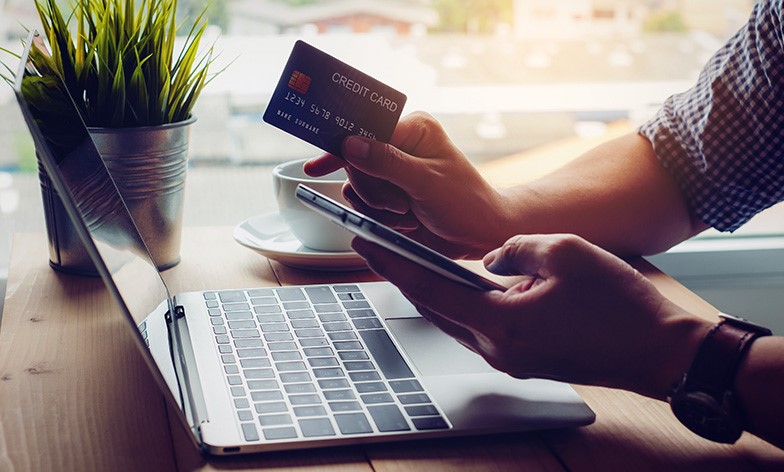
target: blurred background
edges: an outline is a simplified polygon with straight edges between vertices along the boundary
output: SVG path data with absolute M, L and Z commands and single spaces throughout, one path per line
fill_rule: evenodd
M 441 121 L 456 144 L 478 165 L 491 170 L 499 161 L 515 165 L 503 167 L 504 185 L 531 178 L 542 169 L 554 168 L 600 140 L 633 130 L 656 111 L 666 97 L 691 87 L 704 63 L 746 20 L 755 1 L 751 0 L 212 0 L 208 12 L 210 29 L 204 42 L 220 53 L 213 70 L 229 66 L 208 85 L 196 106 L 197 123 L 192 128 L 185 225 L 234 225 L 251 216 L 274 209 L 269 169 L 278 162 L 320 154 L 319 150 L 264 123 L 261 117 L 294 42 L 301 38 L 405 93 L 409 98 L 403 113 L 425 109 Z M 0 280 L 7 271 L 12 233 L 44 230 L 33 145 L 9 87 L 0 83 Z M 738 240 L 774 238 L 762 261 L 777 261 L 772 270 L 762 269 L 756 261 L 748 270 L 759 282 L 761 270 L 776 306 L 784 305 L 784 257 L 777 238 L 784 230 L 780 217 L 764 216 L 731 238 L 706 234 L 724 244 L 704 251 L 741 251 Z M 19 52 L 27 28 L 40 28 L 33 0 L 0 0 L 0 46 Z M 718 270 L 706 280 L 703 274 L 680 274 L 681 280 L 697 289 L 701 279 L 713 290 L 721 280 L 733 288 L 739 283 L 737 268 L 726 274 Z M 185 30 L 204 6 L 202 0 L 179 0 L 178 12 Z M 656 261 L 677 276 L 685 258 L 665 256 Z M 0 59 L 15 64 L 11 56 L 1 55 Z M 526 162 L 536 162 L 538 170 L 525 166 Z M 680 252 L 695 254 L 688 246 Z

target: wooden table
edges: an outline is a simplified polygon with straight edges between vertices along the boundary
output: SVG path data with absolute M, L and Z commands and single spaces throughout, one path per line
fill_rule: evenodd
M 70 276 L 49 269 L 44 234 L 17 234 L 14 239 L 3 322 L 0 332 L 0 470 L 73 471 L 276 469 L 357 471 L 438 470 L 614 470 L 784 470 L 784 453 L 747 434 L 734 446 L 717 445 L 692 435 L 673 418 L 666 404 L 623 391 L 591 387 L 575 387 L 597 414 L 597 423 L 587 427 L 558 431 L 346 447 L 269 454 L 238 458 L 203 458 L 187 443 L 185 433 L 176 423 L 170 422 L 161 396 L 127 334 L 111 314 L 117 309 L 99 279 Z M 269 261 L 232 241 L 231 228 L 186 228 L 181 263 L 164 274 L 173 291 L 283 285 L 326 282 L 376 280 L 370 272 L 324 273 L 296 270 Z M 713 318 L 716 311 L 685 288 L 640 260 L 634 264 L 652 279 L 663 293 L 694 313 Z

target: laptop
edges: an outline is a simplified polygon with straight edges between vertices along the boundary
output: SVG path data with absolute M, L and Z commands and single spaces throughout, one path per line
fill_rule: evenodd
M 573 427 L 593 423 L 595 415 L 568 384 L 538 379 L 518 380 L 492 369 L 483 359 L 428 323 L 389 282 L 252 288 L 170 294 L 71 97 L 61 94 L 65 113 L 55 118 L 45 104 L 66 90 L 63 81 L 42 68 L 41 57 L 49 54 L 40 35 L 30 33 L 13 87 L 41 160 L 93 262 L 104 281 L 157 384 L 194 443 L 205 453 L 223 455 L 399 440 Z

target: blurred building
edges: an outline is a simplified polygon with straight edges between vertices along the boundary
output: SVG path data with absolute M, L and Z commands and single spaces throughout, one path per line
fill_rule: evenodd
M 398 0 L 376 1 L 348 0 L 323 0 L 305 4 L 297 5 L 271 0 L 234 0 L 228 7 L 231 19 L 229 30 L 231 34 L 266 34 L 297 33 L 311 31 L 322 33 L 344 32 L 348 33 L 389 32 L 401 35 L 407 35 L 417 31 L 422 31 L 438 23 L 438 15 L 427 0 Z
M 754 0 L 723 0 L 719 3 L 714 0 L 680 0 L 678 7 L 684 22 L 689 28 L 708 32 L 719 37 L 727 37 L 735 32 L 738 24 L 742 24 L 748 16 L 754 4 Z
M 630 37 L 638 34 L 641 30 L 647 9 L 644 2 L 636 2 L 625 0 L 514 0 L 514 32 L 520 38 L 545 39 L 592 38 L 599 37 Z

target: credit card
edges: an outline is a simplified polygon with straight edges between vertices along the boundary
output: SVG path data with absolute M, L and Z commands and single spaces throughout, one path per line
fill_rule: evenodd
M 404 94 L 310 45 L 300 40 L 295 45 L 263 116 L 264 121 L 337 156 L 341 156 L 341 144 L 344 138 L 350 135 L 358 135 L 379 141 L 388 142 L 401 114 L 406 98 Z

